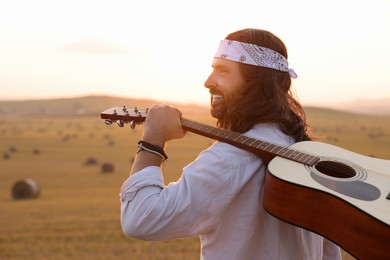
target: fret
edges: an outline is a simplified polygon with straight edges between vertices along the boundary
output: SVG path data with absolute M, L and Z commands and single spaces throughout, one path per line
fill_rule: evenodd
M 249 138 L 243 135 L 241 135 L 237 138 L 233 140 L 239 142 L 242 143 L 243 143 Z
M 258 148 L 262 149 L 260 150 L 265 150 L 270 144 L 270 143 L 259 141 L 261 143 L 255 147 Z
M 199 130 L 202 128 L 202 124 L 200 124 L 196 122 L 192 122 L 190 126 L 190 128 L 194 129 Z
M 293 154 L 296 152 L 293 150 L 288 150 L 287 154 L 286 152 L 285 155 L 287 158 L 293 158 Z
M 285 147 L 282 147 L 278 145 L 274 145 L 274 148 L 269 152 L 275 153 L 273 154 L 278 154 L 280 150 L 281 150 Z
M 296 159 L 300 154 L 301 153 L 295 150 L 291 150 L 292 154 L 291 152 L 290 156 L 292 159 Z
M 301 161 L 301 159 L 307 154 L 300 152 L 299 151 L 299 155 L 295 158 L 295 160 L 300 161 Z
M 267 149 L 267 151 L 274 153 L 272 152 L 276 147 L 277 149 L 277 145 L 273 144 L 270 144 L 269 147 L 265 148 Z
M 319 160 L 319 157 L 314 156 L 310 156 L 310 159 L 305 162 L 306 164 L 311 165 L 315 165 L 313 164 Z
M 234 140 L 238 137 L 242 136 L 240 135 L 242 134 L 238 133 L 224 129 L 220 129 L 200 123 L 182 118 L 182 125 L 194 130 L 202 132 L 208 134 L 210 134 L 212 138 L 219 139 L 221 139 L 221 138 L 214 138 L 217 137 L 222 137 L 222 139 L 223 140 L 230 140 L 228 139 Z
M 265 142 L 258 140 L 254 140 L 256 141 L 252 143 L 252 147 L 258 148 L 262 143 L 263 143 Z
M 192 129 L 197 130 L 201 130 L 201 127 L 197 124 L 193 124 L 191 127 Z
M 181 120 L 182 125 L 186 126 L 190 128 L 193 128 L 193 125 L 197 123 L 196 122 L 184 119 Z
M 208 132 L 216 136 L 221 136 L 219 135 L 223 132 L 222 131 L 216 128 L 212 128 L 211 131 Z
M 304 153 L 304 155 L 301 159 L 302 162 L 304 162 L 312 156 L 306 153 L 305 155 Z
M 215 133 L 216 131 L 216 136 L 218 137 L 222 137 L 222 139 L 227 140 L 233 139 L 231 137 L 231 135 L 235 133 L 234 132 L 227 130 L 222 129 L 214 128 L 216 130 Z
M 284 147 L 279 151 L 278 155 L 283 156 L 287 153 L 288 153 L 289 149 Z
M 226 139 L 233 140 L 235 139 L 233 138 L 237 135 L 233 132 L 229 131 L 227 137 L 226 135 Z
M 214 129 L 212 128 L 211 127 L 206 125 L 202 125 L 201 130 L 202 130 L 207 133 L 208 133 Z
M 241 134 L 236 132 L 233 132 L 232 130 L 230 137 L 228 138 L 234 141 L 240 137 L 241 137 Z
M 219 136 L 221 136 L 227 138 L 230 136 L 230 132 L 228 131 L 220 131 L 218 135 Z
M 249 137 L 242 143 L 249 146 L 252 146 L 253 143 L 256 142 L 256 139 L 254 139 Z

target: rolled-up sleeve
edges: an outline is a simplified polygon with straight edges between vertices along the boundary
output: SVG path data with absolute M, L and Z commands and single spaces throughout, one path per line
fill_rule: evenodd
M 152 187 L 155 186 L 161 188 L 156 190 L 161 190 L 164 186 L 163 179 L 161 173 L 161 168 L 154 166 L 150 166 L 138 172 L 127 179 L 122 186 L 120 196 L 122 202 L 131 201 L 134 199 L 136 193 L 141 189 L 147 187 Z
M 158 196 L 164 186 L 161 170 L 160 167 L 150 166 L 132 175 L 123 183 L 120 194 L 121 208 L 121 223 L 123 231 L 127 236 L 142 238 L 143 226 L 142 222 L 145 218 L 145 210 L 141 210 L 148 207 L 151 201 L 147 198 Z M 140 196 L 136 196 L 137 192 Z
M 222 190 L 218 187 L 214 187 L 210 189 L 218 176 L 207 174 L 207 171 L 202 171 L 200 175 L 194 169 L 186 168 L 185 172 L 177 182 L 170 183 L 165 187 L 163 183 L 162 170 L 158 167 L 147 167 L 128 178 L 123 185 L 121 191 L 121 221 L 123 232 L 128 236 L 144 240 L 166 240 L 193 236 L 205 231 L 215 224 L 216 215 L 220 214 L 219 208 L 226 203 L 228 189 Z M 207 203 L 205 205 L 205 195 L 207 199 Z

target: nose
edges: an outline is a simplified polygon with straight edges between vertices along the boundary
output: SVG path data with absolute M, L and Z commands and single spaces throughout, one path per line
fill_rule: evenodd
M 215 87 L 216 85 L 216 81 L 213 79 L 212 74 L 212 72 L 208 77 L 204 83 L 204 85 L 206 88 L 211 89 Z

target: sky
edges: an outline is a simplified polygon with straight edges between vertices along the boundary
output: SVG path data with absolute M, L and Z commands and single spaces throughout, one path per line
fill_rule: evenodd
M 0 0 L 0 100 L 16 100 L 69 97 L 89 95 L 104 95 L 161 100 L 165 103 L 174 102 L 201 104 L 209 104 L 209 92 L 203 85 L 211 70 L 211 63 L 220 41 L 229 33 L 244 28 L 256 28 L 269 30 L 282 39 L 288 49 L 290 66 L 297 72 L 298 78 L 293 81 L 293 91 L 298 100 L 306 105 L 327 104 L 364 99 L 390 98 L 390 0 L 284 0 L 253 1 L 205 0 L 190 1 L 180 0 L 106 1 L 72 0 L 61 1 L 55 0 Z

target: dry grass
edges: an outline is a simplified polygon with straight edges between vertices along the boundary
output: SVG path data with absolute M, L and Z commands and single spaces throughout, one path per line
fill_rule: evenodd
M 105 126 L 100 118 L 84 117 L 3 117 L 0 121 L 0 198 L 0 259 L 189 259 L 199 259 L 199 242 L 197 237 L 164 242 L 148 242 L 127 238 L 122 233 L 119 221 L 119 189 L 123 181 L 127 178 L 136 147 L 136 143 L 140 136 L 140 129 L 133 130 L 110 126 Z M 325 141 L 364 154 L 389 159 L 390 131 L 389 118 L 366 117 L 346 118 L 321 116 L 317 117 L 309 113 L 309 117 L 318 133 L 325 136 Z M 194 159 L 201 150 L 211 144 L 212 140 L 189 133 L 184 140 L 171 142 L 168 146 L 169 159 L 165 166 L 165 182 L 176 181 L 181 172 L 181 168 Z M 13 200 L 11 194 L 12 184 L 23 178 L 32 178 L 41 185 L 41 195 L 38 199 L 22 200 Z M 111 173 L 102 173 L 101 165 L 106 162 L 114 164 L 115 170 Z M 98 164 L 87 166 L 83 164 L 90 158 L 94 158 Z M 351 259 L 346 254 L 344 259 Z M 5 153 L 9 158 L 4 158 Z
M 139 130 L 122 129 L 105 126 L 100 119 L 63 117 L 59 118 L 41 117 L 29 118 L 25 117 L 15 118 L 8 117 L 0 121 L 0 152 L 10 154 L 10 159 L 1 158 L 0 167 L 0 259 L 168 259 L 197 259 L 199 255 L 199 246 L 198 237 L 166 242 L 145 242 L 125 237 L 121 230 L 119 220 L 119 190 L 122 183 L 127 177 L 136 148 L 136 144 L 140 134 Z M 32 178 L 40 184 L 42 194 L 38 199 L 20 200 L 12 200 L 11 189 L 14 183 L 24 178 Z M 198 151 L 186 148 L 183 144 L 173 142 L 172 147 L 183 147 L 186 152 L 178 153 L 171 152 L 172 163 L 168 162 L 166 166 L 167 171 L 173 168 L 182 167 L 185 162 L 183 156 L 190 160 L 194 158 Z M 106 162 L 112 163 L 116 169 L 111 173 L 102 173 L 101 165 Z M 98 164 L 87 166 L 83 164 L 91 157 L 95 158 Z M 168 176 L 167 181 L 176 180 L 177 176 Z M 33 154 L 34 149 L 39 149 L 40 154 Z

